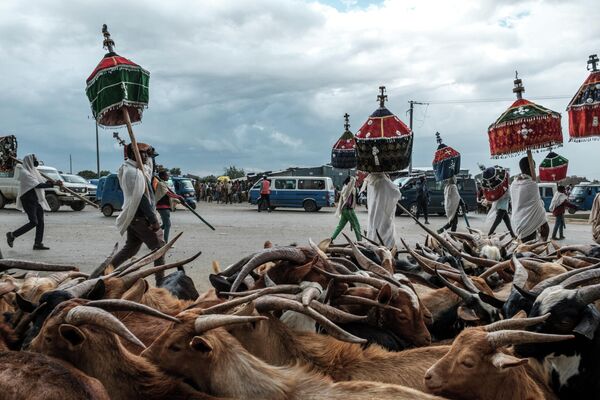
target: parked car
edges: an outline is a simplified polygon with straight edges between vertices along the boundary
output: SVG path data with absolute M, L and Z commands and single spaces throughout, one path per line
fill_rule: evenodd
M 68 174 L 62 173 L 61 176 L 65 182 L 76 184 L 82 184 L 86 186 L 87 190 L 87 196 L 91 201 L 95 201 L 96 197 L 97 185 L 89 183 L 86 179 L 78 175 L 72 174 Z
M 393 181 L 398 185 L 401 192 L 400 204 L 414 214 L 417 212 L 417 202 L 416 183 L 420 176 L 409 176 L 399 178 Z M 461 209 L 458 213 L 473 211 L 477 211 L 477 190 L 475 180 L 469 176 L 465 176 L 457 175 L 457 184 L 459 192 L 466 206 L 466 210 Z M 433 176 L 426 176 L 426 181 L 429 191 L 429 198 L 428 213 L 432 215 L 436 213 L 441 216 L 445 215 L 444 202 L 444 182 L 436 182 Z M 398 206 L 395 214 L 402 215 L 402 210 Z
M 196 207 L 196 195 L 194 187 L 191 179 L 182 177 L 171 177 L 170 180 L 172 183 L 173 191 L 184 198 L 186 203 L 193 209 L 197 208 Z M 167 184 L 169 185 L 169 181 Z
M 57 186 L 45 190 L 45 196 L 51 211 L 56 213 L 62 205 L 68 205 L 75 211 L 80 211 L 84 209 L 86 203 Z M 0 208 L 2 208 L 7 204 L 15 202 L 18 194 L 19 181 L 19 177 L 22 167 L 18 165 L 14 170 L 3 174 L 0 178 Z M 49 166 L 39 165 L 38 170 L 53 180 L 64 180 L 56 169 Z M 64 186 L 69 188 L 74 192 L 83 196 L 87 196 L 87 190 L 86 185 L 65 182 Z
M 541 198 L 544 204 L 545 211 L 549 213 L 549 207 L 555 191 L 556 191 L 557 185 L 554 183 L 538 183 L 538 187 Z
M 271 193 L 270 198 L 271 208 L 282 207 L 303 208 L 308 212 L 314 212 L 318 211 L 323 207 L 330 207 L 334 206 L 335 191 L 332 179 L 328 177 L 308 177 L 282 176 L 268 178 L 271 183 Z M 257 204 L 260 197 L 260 191 L 262 178 L 251 187 L 249 194 L 249 202 L 252 204 Z M 260 206 L 266 208 L 266 205 Z
M 100 178 L 97 193 L 98 201 L 103 215 L 109 217 L 116 211 L 121 211 L 124 200 L 123 193 L 116 174 L 110 174 L 110 175 Z
M 594 198 L 600 191 L 600 184 L 583 183 L 575 186 L 572 190 L 569 196 L 569 201 L 577 206 L 577 210 L 569 208 L 568 210 L 571 214 L 576 212 L 578 210 L 586 211 L 591 210 Z

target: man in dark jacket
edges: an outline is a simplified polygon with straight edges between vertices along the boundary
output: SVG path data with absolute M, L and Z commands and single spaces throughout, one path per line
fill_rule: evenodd
M 418 221 L 421 213 L 423 213 L 425 221 L 425 224 L 429 224 L 428 219 L 428 212 L 429 194 L 427 182 L 425 177 L 421 176 L 416 184 L 417 202 L 417 210 L 416 217 Z

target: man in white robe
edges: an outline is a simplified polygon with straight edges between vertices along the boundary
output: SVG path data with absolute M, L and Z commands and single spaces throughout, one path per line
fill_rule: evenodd
M 444 189 L 444 207 L 445 211 L 448 221 L 442 228 L 438 229 L 438 233 L 442 233 L 444 230 L 449 229 L 453 232 L 455 232 L 457 228 L 459 210 L 462 200 L 460 196 L 456 182 L 456 178 L 454 176 L 446 180 L 446 185 Z
M 391 248 L 396 245 L 395 234 L 395 217 L 396 205 L 401 196 L 398 186 L 392 182 L 387 174 L 383 173 L 372 173 L 366 178 L 367 190 L 368 218 L 367 238 L 379 243 L 378 234 L 386 247 Z
M 537 183 L 532 179 L 529 165 L 527 157 L 523 157 L 519 163 L 521 174 L 514 179 L 510 187 L 510 194 L 512 201 L 512 214 L 511 221 L 516 235 L 523 242 L 527 242 L 536 239 L 536 233 L 539 231 L 542 241 L 547 240 L 549 232 L 549 226 L 547 222 L 545 209 L 539 191 Z

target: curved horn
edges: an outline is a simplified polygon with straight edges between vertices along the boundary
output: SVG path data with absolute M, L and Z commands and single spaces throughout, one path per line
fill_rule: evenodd
M 462 288 L 455 286 L 443 277 L 436 268 L 435 273 L 445 286 L 458 296 L 465 301 L 469 301 L 473 299 L 474 298 L 474 294 Z
M 579 286 L 584 285 L 590 284 L 590 282 L 597 281 L 600 277 L 600 270 L 596 269 L 592 269 L 594 270 L 589 270 L 573 276 L 563 281 L 560 285 L 567 289 L 573 289 Z
M 348 295 L 341 295 L 334 300 L 337 305 L 364 305 L 370 307 L 377 307 L 392 311 L 403 313 L 403 311 L 395 307 L 385 304 L 380 303 L 377 301 L 370 299 L 358 296 Z
M 350 245 L 351 246 L 354 257 L 358 262 L 361 267 L 367 271 L 370 271 L 381 275 L 385 275 L 390 276 L 392 273 L 381 266 L 367 258 L 358 248 L 346 234 L 342 233 L 345 238 Z
M 578 269 L 573 270 L 554 276 L 543 281 L 534 286 L 531 291 L 537 295 L 538 295 L 544 290 L 549 287 L 557 285 L 569 278 L 584 272 L 600 267 L 600 263 Z
M 0 297 L 3 296 L 8 293 L 15 291 L 17 288 L 17 287 L 12 281 L 9 281 L 5 282 L 1 282 L 0 285 Z
M 515 318 L 504 320 L 499 321 L 483 326 L 483 329 L 488 332 L 493 332 L 503 330 L 524 330 L 525 328 L 539 324 L 545 321 L 550 317 L 551 313 L 547 313 L 541 316 L 530 318 Z
M 513 284 L 513 288 L 523 297 L 532 301 L 535 301 L 538 295 L 539 294 L 537 294 L 522 287 L 516 284 Z
M 434 276 L 436 269 L 448 271 L 453 272 L 458 272 L 453 268 L 445 264 L 432 260 L 420 255 L 413 250 L 405 243 L 403 239 L 401 239 L 404 246 L 407 249 L 411 255 L 423 269 L 426 272 Z
M 577 294 L 577 298 L 584 304 L 589 304 L 599 299 L 600 299 L 600 284 L 589 286 L 582 288 L 578 289 Z
M 507 260 L 500 262 L 496 263 L 493 267 L 489 268 L 481 274 L 480 273 L 479 278 L 486 279 L 496 272 L 503 270 L 509 267 L 511 262 L 511 260 Z
M 225 268 L 223 271 L 219 272 L 220 275 L 224 276 L 229 277 L 236 273 L 237 272 L 253 257 L 259 253 L 253 253 L 241 259 L 235 263 Z
M 362 276 L 363 275 L 344 275 L 334 274 L 326 271 L 315 266 L 313 266 L 313 270 L 315 270 L 320 273 L 330 278 L 332 278 L 341 282 L 356 282 L 370 285 L 379 289 L 381 289 L 387 282 L 383 280 L 375 278 Z
M 476 257 L 475 257 L 463 252 L 461 252 L 460 256 L 468 261 L 469 261 L 481 267 L 489 268 L 494 267 L 497 263 L 497 261 L 493 260 Z
M 179 261 L 169 264 L 162 265 L 153 267 L 143 270 L 134 272 L 120 277 L 124 284 L 124 288 L 128 288 L 134 284 L 137 280 L 142 279 L 153 274 L 154 273 L 182 266 L 191 262 L 200 256 L 202 254 L 201 250 L 194 255 L 184 260 Z
M 225 315 L 201 315 L 197 317 L 194 323 L 194 329 L 196 334 L 202 334 L 213 329 L 226 326 L 256 322 L 263 320 L 267 320 L 268 318 L 264 316 L 247 316 Z
M 494 348 L 499 348 L 504 346 L 531 343 L 542 343 L 555 342 L 573 339 L 574 335 L 562 335 L 538 333 L 520 330 L 502 330 L 493 332 L 487 334 L 488 343 Z
M 90 275 L 89 279 L 97 278 L 103 275 L 105 270 L 111 263 L 112 259 L 116 253 L 118 249 L 118 241 L 114 246 L 110 254 Z
M 513 285 L 517 285 L 524 288 L 528 278 L 528 272 L 518 258 L 514 254 L 511 260 L 514 270 Z
M 333 264 L 334 263 L 338 263 L 342 265 L 352 272 L 356 272 L 360 270 L 359 269 L 354 262 L 343 257 L 330 257 L 328 261 Z
M 309 245 L 322 260 L 327 260 L 328 257 L 325 252 L 323 252 L 317 244 L 309 237 Z
M 277 286 L 269 287 L 262 289 L 253 290 L 251 294 L 241 297 L 203 309 L 202 312 L 203 315 L 222 313 L 227 311 L 234 307 L 254 300 L 265 295 L 281 293 L 293 293 L 293 294 L 301 292 L 303 290 L 297 285 L 279 285 Z M 223 293 L 220 294 L 234 294 L 232 293 Z
M 267 296 L 256 300 L 255 305 L 258 312 L 265 312 L 275 310 L 281 311 L 286 310 L 290 310 L 298 312 L 308 316 L 312 318 L 322 326 L 329 334 L 337 339 L 353 343 L 366 343 L 366 340 L 352 335 L 336 325 L 328 319 L 311 308 L 302 306 L 302 304 L 296 301 L 272 296 Z
M 102 278 L 97 278 L 88 280 L 82 282 L 65 290 L 70 293 L 74 297 L 81 297 L 85 294 L 90 292 L 95 286 L 99 284 L 103 284 Z
M 174 317 L 173 317 L 153 308 L 140 303 L 122 299 L 105 299 L 103 300 L 99 300 L 91 301 L 85 304 L 87 306 L 100 308 L 110 312 L 129 311 L 137 312 L 163 319 L 178 323 L 181 321 Z
M 65 317 L 65 322 L 72 325 L 80 325 L 89 324 L 102 327 L 115 334 L 142 348 L 146 348 L 144 344 L 117 318 L 108 312 L 102 309 L 83 305 L 79 305 L 74 307 L 68 311 Z
M 368 318 L 368 316 L 355 315 L 328 305 L 323 304 L 316 300 L 312 300 L 310 303 L 310 307 L 326 318 L 335 323 L 346 323 L 366 321 Z
M 316 299 L 322 294 L 323 288 L 317 282 L 304 281 L 299 284 L 303 289 L 301 296 L 301 301 L 304 306 L 308 306 L 312 300 Z
M 30 261 L 11 259 L 0 259 L 0 271 L 3 271 L 11 269 L 32 270 L 37 271 L 78 271 L 77 267 L 72 265 L 52 264 L 47 263 Z
M 255 255 L 242 267 L 230 289 L 233 292 L 237 291 L 245 276 L 257 267 L 269 261 L 282 260 L 286 260 L 301 264 L 305 263 L 307 259 L 306 255 L 298 248 L 289 247 L 287 248 L 269 248 Z
M 127 265 L 123 265 L 115 269 L 114 273 L 118 273 L 120 277 L 121 276 L 135 271 L 148 264 L 155 261 L 166 254 L 167 252 L 181 236 L 184 232 L 181 232 L 178 234 L 162 247 L 158 249 L 154 250 L 142 258 Z

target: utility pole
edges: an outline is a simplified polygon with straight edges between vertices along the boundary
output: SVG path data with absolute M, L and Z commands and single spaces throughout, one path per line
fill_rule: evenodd
M 100 179 L 100 168 L 99 149 L 99 142 L 98 129 L 98 125 L 97 120 L 95 120 L 95 124 L 96 142 L 96 148 L 97 168 L 97 178 Z
M 409 127 L 411 131 L 413 134 L 413 143 L 411 143 L 410 158 L 409 169 L 409 175 L 412 174 L 412 150 L 414 145 L 415 135 L 413 129 L 413 117 L 414 105 L 427 105 L 428 103 L 419 102 L 411 100 L 409 102 L 410 107 L 409 110 Z
M 70 172 L 68 173 L 72 174 L 73 173 L 72 168 L 72 156 L 73 155 L 69 154 L 69 160 L 70 168 Z

